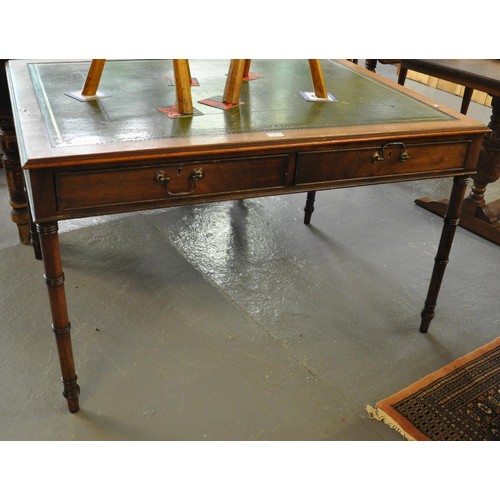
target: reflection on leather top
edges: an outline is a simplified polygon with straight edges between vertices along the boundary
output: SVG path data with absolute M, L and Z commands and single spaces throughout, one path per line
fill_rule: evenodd
M 65 92 L 81 90 L 86 77 L 90 62 L 61 62 L 33 63 L 28 66 L 52 146 L 88 145 L 207 135 L 220 135 L 260 131 L 275 132 L 292 129 L 338 127 L 342 126 L 450 120 L 454 118 L 431 106 L 422 103 L 392 88 L 356 72 L 338 62 L 322 61 L 326 85 L 338 102 L 308 102 L 300 95 L 300 91 L 312 91 L 312 84 L 307 60 L 252 60 L 251 71 L 262 74 L 263 78 L 243 83 L 241 97 L 242 104 L 229 110 L 221 110 L 198 103 L 198 100 L 222 95 L 229 64 L 228 60 L 190 60 L 191 75 L 199 80 L 200 86 L 192 87 L 193 106 L 203 114 L 196 116 L 171 119 L 157 109 L 174 105 L 176 101 L 175 87 L 168 84 L 168 78 L 173 76 L 172 60 L 154 60 L 132 61 L 112 60 L 106 62 L 99 89 L 112 95 L 98 100 L 82 102 L 67 96 Z

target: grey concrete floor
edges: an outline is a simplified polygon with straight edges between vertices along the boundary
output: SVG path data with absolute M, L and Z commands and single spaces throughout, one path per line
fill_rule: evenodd
M 0 344 L 0 440 L 224 440 L 397 441 L 403 438 L 383 424 L 369 418 L 364 405 L 372 404 L 500 335 L 498 246 L 459 227 L 429 335 L 418 334 L 419 321 L 443 221 L 413 204 L 421 196 L 448 197 L 451 187 L 450 179 L 319 192 L 311 226 L 302 224 L 305 195 L 252 199 L 66 222 L 60 223 L 60 237 L 77 372 L 81 389 L 81 412 L 70 415 L 60 391 L 58 363 L 41 263 L 34 259 L 32 248 L 18 244 L 16 227 L 11 223 L 4 174 L 0 169 Z M 460 99 L 410 81 L 408 86 L 458 110 Z M 469 114 L 487 124 L 491 109 L 472 103 Z M 395 66 L 380 66 L 378 72 L 395 80 Z M 492 185 L 487 197 L 500 198 L 498 186 Z

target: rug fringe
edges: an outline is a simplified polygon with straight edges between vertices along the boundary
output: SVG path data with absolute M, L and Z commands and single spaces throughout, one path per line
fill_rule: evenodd
M 386 413 L 380 409 L 367 404 L 365 408 L 368 413 L 370 418 L 379 421 L 381 421 L 387 425 L 391 428 L 396 431 L 406 439 L 410 441 L 414 441 L 416 439 L 407 433 L 390 417 Z

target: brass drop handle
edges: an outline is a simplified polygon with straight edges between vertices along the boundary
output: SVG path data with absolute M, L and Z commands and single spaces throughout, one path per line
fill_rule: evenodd
M 377 163 L 383 161 L 385 158 L 384 151 L 386 147 L 401 147 L 402 151 L 399 158 L 401 162 L 407 161 L 410 157 L 405 145 L 403 142 L 390 142 L 383 145 L 380 152 L 376 152 L 372 154 L 372 163 Z
M 200 180 L 204 177 L 204 172 L 202 168 L 194 168 L 189 178 L 191 181 L 192 187 L 189 191 L 179 192 L 172 192 L 169 190 L 168 183 L 170 182 L 170 178 L 166 176 L 165 171 L 160 171 L 156 172 L 154 179 L 156 183 L 164 185 L 166 190 L 169 195 L 174 197 L 190 195 L 195 191 L 196 187 L 196 182 Z

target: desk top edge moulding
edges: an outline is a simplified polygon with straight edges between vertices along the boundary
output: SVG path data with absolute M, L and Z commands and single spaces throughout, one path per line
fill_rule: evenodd
M 239 91 L 230 90 L 239 103 L 224 109 L 200 104 L 205 98 L 224 94 L 228 61 L 193 60 L 181 69 L 200 83 L 189 90 L 201 113 L 172 119 L 160 110 L 178 104 L 175 87 L 167 82 L 174 69 L 168 61 L 107 61 L 99 85 L 111 95 L 103 99 L 81 100 L 67 96 L 67 91 L 82 88 L 90 61 L 11 61 L 8 66 L 9 88 L 32 218 L 37 227 L 63 383 L 63 392 L 70 412 L 78 412 L 80 391 L 75 370 L 57 223 L 61 220 L 229 200 L 307 192 L 305 224 L 310 223 L 315 191 L 453 176 L 453 186 L 421 319 L 420 332 L 427 333 L 434 312 L 469 177 L 474 174 L 487 127 L 452 110 L 440 106 L 347 61 L 321 61 L 324 87 L 335 99 L 306 100 L 302 93 L 312 91 L 311 74 L 319 69 L 307 60 L 252 60 L 252 70 L 262 77 L 240 81 L 242 65 L 237 65 Z

